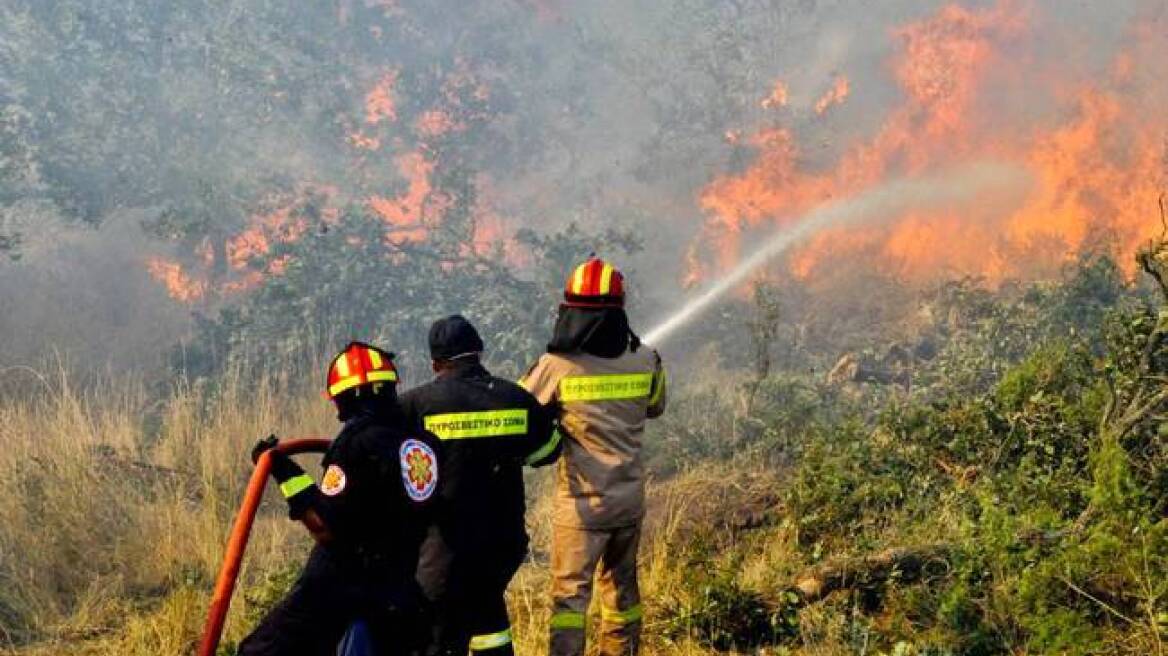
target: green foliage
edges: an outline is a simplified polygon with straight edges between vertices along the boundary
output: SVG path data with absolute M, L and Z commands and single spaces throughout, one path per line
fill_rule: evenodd
M 915 383 L 926 388 L 936 386 L 940 391 L 960 394 L 985 392 L 999 381 L 1007 369 L 1028 356 L 1036 347 L 1060 340 L 1085 344 L 1096 356 L 1105 348 L 1104 337 L 1099 328 L 1114 311 L 1142 301 L 1111 259 L 1103 256 L 1086 255 L 1065 271 L 1062 280 L 1055 283 L 1035 283 L 1019 287 L 1006 287 L 997 293 L 988 290 L 976 279 L 965 279 L 943 285 L 932 294 L 930 305 L 941 347 L 936 359 L 917 375 Z
M 247 626 L 255 626 L 287 594 L 298 577 L 304 566 L 299 562 L 291 562 L 267 572 L 263 578 L 243 591 L 242 595 L 246 603 L 245 622 Z
M 935 482 L 929 469 L 919 466 L 919 451 L 892 444 L 880 437 L 867 434 L 855 421 L 836 425 L 831 432 L 815 435 L 802 446 L 798 454 L 798 463 L 783 501 L 797 521 L 800 543 L 821 554 L 828 545 L 852 549 L 864 545 L 862 535 L 837 533 L 840 527 L 876 529 L 894 518 L 894 512 L 910 500 L 920 503 L 934 491 Z M 829 540 L 840 544 L 827 545 Z
M 433 320 L 448 314 L 463 313 L 477 325 L 487 345 L 487 359 L 500 375 L 516 376 L 542 349 L 553 320 L 559 288 L 522 279 L 499 248 L 485 252 L 474 245 L 471 229 L 459 231 L 452 221 L 426 242 L 407 242 L 387 240 L 382 220 L 355 206 L 344 212 L 335 225 L 309 233 L 296 242 L 281 244 L 252 264 L 262 270 L 276 260 L 288 262 L 280 274 L 270 276 L 241 302 L 222 311 L 216 319 L 202 321 L 198 338 L 179 352 L 179 363 L 188 373 L 207 374 L 230 364 L 246 365 L 268 362 L 317 362 L 321 353 L 330 353 L 352 338 L 387 345 L 399 354 L 416 377 L 426 377 L 426 329 Z M 611 230 L 595 237 L 572 226 L 554 234 L 544 236 L 524 235 L 537 271 L 563 276 L 564 262 L 577 262 L 597 246 L 633 250 L 638 242 L 628 235 Z
M 875 638 L 865 629 L 863 641 L 887 645 L 884 653 L 1033 654 L 1090 654 L 1114 650 L 1117 635 L 1153 650 L 1168 591 L 1168 521 L 1164 509 L 1164 325 L 1146 299 L 1124 282 L 1108 260 L 1086 259 L 1057 283 L 994 293 L 964 283 L 948 289 L 940 357 L 918 363 L 913 376 L 923 384 L 883 403 L 880 412 L 867 411 L 875 390 L 842 396 L 808 383 L 794 385 L 786 372 L 769 378 L 757 396 L 758 437 L 783 453 L 791 471 L 782 501 L 808 563 L 830 554 L 875 552 L 885 547 L 944 542 L 950 546 L 944 576 L 927 578 L 927 585 L 889 586 L 864 592 L 863 612 L 884 611 Z M 1129 645 L 1122 653 L 1144 653 Z
M 692 580 L 685 582 L 686 595 L 679 599 L 675 599 L 663 610 L 666 617 L 663 633 L 670 638 L 687 636 L 718 650 L 744 650 L 777 643 L 797 635 L 799 627 L 797 614 L 798 598 L 794 593 L 783 593 L 778 600 L 768 599 L 756 592 L 745 589 L 737 582 L 734 572 L 728 569 L 716 570 L 710 575 L 706 569 L 694 568 Z

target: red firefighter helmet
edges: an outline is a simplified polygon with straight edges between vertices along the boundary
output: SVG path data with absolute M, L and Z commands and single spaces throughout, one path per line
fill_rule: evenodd
M 624 307 L 623 275 L 613 265 L 595 257 L 591 257 L 588 261 L 578 266 L 567 280 L 564 296 L 564 305 L 569 307 L 614 308 Z
M 396 384 L 398 380 L 397 372 L 393 362 L 394 354 L 386 352 L 373 346 L 359 342 L 352 342 L 333 359 L 328 371 L 326 388 L 328 398 L 334 399 L 342 393 L 360 386 L 373 383 L 385 383 Z

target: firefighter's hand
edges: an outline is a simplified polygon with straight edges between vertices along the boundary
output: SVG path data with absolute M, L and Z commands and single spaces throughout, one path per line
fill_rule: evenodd
M 265 438 L 258 440 L 253 447 L 251 454 L 251 459 L 253 463 L 257 463 L 261 455 L 265 452 L 275 448 L 279 443 L 279 439 L 273 434 Z

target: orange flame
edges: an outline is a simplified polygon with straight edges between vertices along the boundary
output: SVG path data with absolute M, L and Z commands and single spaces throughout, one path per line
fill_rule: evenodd
M 770 94 L 770 95 L 763 99 L 760 104 L 763 109 L 770 109 L 784 107 L 787 105 L 789 96 L 788 89 L 785 83 L 777 80 Z
M 479 175 L 476 180 L 476 187 L 478 193 L 474 210 L 474 232 L 472 242 L 474 254 L 484 257 L 501 256 L 506 263 L 513 268 L 521 269 L 532 265 L 530 253 L 512 238 L 512 220 L 495 210 L 501 192 L 488 175 Z
M 396 103 L 394 97 L 394 91 L 399 73 L 395 70 L 384 74 L 365 97 L 366 121 L 369 125 L 376 125 L 384 121 L 394 122 L 397 117 Z
M 371 210 L 381 217 L 387 226 L 387 239 L 394 243 L 417 242 L 424 241 L 429 233 L 425 224 L 427 203 L 431 196 L 432 188 L 430 177 L 435 165 L 420 152 L 412 152 L 398 157 L 396 162 L 400 173 L 407 181 L 407 190 L 395 198 L 372 196 L 367 201 Z
M 363 150 L 375 151 L 380 149 L 381 145 L 381 140 L 377 137 L 371 137 L 359 132 L 354 132 L 348 136 L 348 142 L 356 148 Z
M 824 232 L 788 259 L 795 274 L 809 277 L 830 262 L 853 261 L 860 252 L 875 256 L 879 267 L 908 279 L 921 280 L 958 273 L 982 274 L 990 280 L 1050 273 L 1076 253 L 1110 239 L 1122 255 L 1129 255 L 1159 227 L 1154 218 L 1168 117 L 1161 109 L 1166 96 L 1154 81 L 1168 76 L 1168 30 L 1137 26 L 1109 70 L 1112 77 L 1087 84 L 1072 81 L 1055 66 L 1036 80 L 1013 64 L 1026 47 L 1035 20 L 1007 1 L 980 11 L 952 5 L 891 32 L 900 47 L 889 68 L 904 97 L 874 134 L 844 146 L 833 166 L 810 165 L 794 133 L 786 127 L 766 127 L 741 140 L 756 150 L 756 160 L 743 172 L 713 179 L 699 194 L 699 204 L 708 217 L 685 282 L 700 276 L 700 259 L 712 259 L 724 270 L 738 260 L 744 231 L 791 222 L 810 209 L 829 200 L 848 196 L 889 179 L 979 159 L 1016 163 L 1033 173 L 1034 187 L 1023 200 L 983 198 L 975 206 L 939 213 L 909 213 L 884 228 L 856 228 Z M 820 114 L 848 96 L 848 79 L 839 74 L 832 89 L 815 106 Z M 1008 112 L 1001 105 L 1010 97 L 1025 97 L 1027 111 Z
M 206 281 L 194 278 L 185 272 L 181 264 L 159 257 L 149 257 L 146 261 L 146 267 L 149 274 L 165 286 L 171 298 L 186 303 L 192 303 L 200 301 L 206 296 L 208 289 Z
M 277 195 L 267 200 L 266 205 L 275 209 L 253 215 L 244 229 L 222 242 L 228 272 L 225 276 L 214 277 L 216 258 L 212 242 L 206 238 L 195 250 L 196 262 L 186 266 L 176 260 L 159 257 L 149 257 L 146 264 L 148 272 L 166 287 L 170 296 L 179 302 L 192 303 L 212 298 L 213 294 L 228 295 L 252 289 L 262 282 L 267 275 L 280 275 L 285 271 L 289 261 L 287 255 L 271 259 L 261 268 L 255 268 L 254 260 L 271 254 L 273 243 L 289 243 L 299 240 L 311 227 L 301 211 L 310 198 L 325 203 L 337 195 L 337 189 L 329 186 L 305 186 L 289 195 Z M 334 207 L 318 208 L 321 224 L 334 223 L 339 217 L 339 210 Z
M 834 79 L 832 87 L 820 97 L 815 104 L 814 110 L 817 115 L 821 116 L 827 112 L 830 108 L 843 103 L 849 95 L 849 81 L 846 76 L 837 74 Z
M 248 291 L 262 283 L 266 277 L 283 275 L 291 261 L 287 255 L 272 258 L 273 244 L 297 242 L 311 227 L 302 210 L 311 200 L 315 218 L 326 224 L 339 220 L 340 211 L 335 202 L 339 193 L 337 188 L 305 185 L 290 196 L 268 199 L 269 210 L 255 214 L 244 228 L 220 243 L 228 273 L 216 272 L 216 257 L 209 241 L 199 247 L 200 264 L 187 265 L 163 258 L 153 258 L 147 265 L 152 275 L 166 285 L 173 298 L 183 303 Z M 394 163 L 406 184 L 404 190 L 395 196 L 372 195 L 364 199 L 368 208 L 385 223 L 385 243 L 396 245 L 426 241 L 442 222 L 454 201 L 434 187 L 431 177 L 436 167 L 428 140 L 467 129 L 469 123 L 488 116 L 481 105 L 490 99 L 491 90 L 465 59 L 459 58 L 442 80 L 439 104 L 419 114 L 412 124 L 414 137 L 421 141 L 413 150 L 397 156 Z M 405 139 L 384 124 L 398 121 L 396 87 L 400 73 L 394 69 L 379 77 L 364 98 L 364 122 L 359 129 L 349 123 L 348 143 L 359 150 L 379 151 L 384 140 L 400 148 Z M 478 181 L 482 186 L 473 215 L 475 230 L 466 254 L 495 254 L 500 243 L 509 261 L 517 262 L 521 258 L 516 245 L 506 237 L 508 221 L 491 210 L 485 199 L 486 181 Z M 367 6 L 379 6 L 387 11 L 397 11 L 396 3 L 367 0 Z M 346 13 L 337 17 L 346 21 Z
M 424 137 L 432 138 L 442 136 L 448 133 L 465 129 L 465 124 L 454 120 L 448 112 L 441 110 L 429 110 L 421 114 L 415 122 L 415 130 Z

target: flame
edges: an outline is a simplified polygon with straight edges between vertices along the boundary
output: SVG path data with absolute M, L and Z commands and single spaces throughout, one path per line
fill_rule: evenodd
M 399 172 L 407 181 L 407 189 L 399 196 L 392 198 L 373 196 L 366 200 L 371 210 L 383 219 L 387 226 L 387 239 L 394 243 L 421 242 L 427 238 L 428 230 L 425 223 L 427 204 L 431 197 L 432 187 L 430 176 L 434 169 L 434 163 L 419 152 L 412 152 L 398 157 L 396 161 Z
M 850 87 L 848 77 L 838 74 L 834 78 L 832 87 L 819 98 L 814 106 L 814 110 L 817 115 L 821 116 L 827 112 L 830 108 L 843 103 L 849 95 Z
M 425 242 L 442 223 L 454 201 L 431 182 L 436 166 L 433 141 L 468 128 L 472 122 L 486 120 L 491 89 L 467 60 L 460 57 L 441 79 L 437 104 L 419 113 L 410 124 L 412 134 L 400 130 L 396 90 L 400 71 L 392 69 L 378 77 L 364 97 L 363 116 L 342 120 L 348 128 L 345 138 L 354 149 L 365 151 L 359 157 L 362 164 L 386 143 L 403 151 L 392 160 L 406 187 L 395 195 L 372 194 L 363 199 L 368 209 L 385 223 L 385 243 L 396 245 Z M 261 284 L 267 277 L 283 275 L 292 260 L 286 255 L 272 258 L 275 244 L 297 242 L 311 227 L 304 211 L 311 204 L 313 220 L 326 224 L 338 222 L 343 201 L 336 187 L 303 184 L 290 194 L 278 194 L 267 200 L 265 208 L 253 215 L 242 229 L 220 242 L 224 260 L 217 269 L 214 245 L 208 240 L 197 248 L 198 262 L 155 257 L 146 264 L 151 274 L 166 286 L 174 300 L 187 303 L 245 292 Z M 510 221 L 494 212 L 487 201 L 489 184 L 482 178 L 476 205 L 471 211 L 474 230 L 464 254 L 490 256 L 501 253 L 509 263 L 522 263 L 524 254 L 508 236 Z M 396 12 L 396 3 L 367 0 L 366 5 Z M 338 18 L 346 21 L 349 3 L 344 3 Z M 406 144 L 416 139 L 412 151 Z
M 760 106 L 765 109 L 779 108 L 787 105 L 789 96 L 788 89 L 785 83 L 777 80 L 770 94 L 760 102 Z
M 397 112 L 394 91 L 398 78 L 398 71 L 392 70 L 382 76 L 365 97 L 366 123 L 370 125 L 376 125 L 384 121 L 392 122 L 397 120 Z
M 466 128 L 464 123 L 457 121 L 446 111 L 436 109 L 423 112 L 415 122 L 415 130 L 424 137 L 431 138 L 439 137 L 451 132 L 460 131 Z
M 256 259 L 270 255 L 274 243 L 289 243 L 299 240 L 311 227 L 302 212 L 308 203 L 329 203 L 339 192 L 334 186 L 303 186 L 288 194 L 272 195 L 264 204 L 267 209 L 252 215 L 244 229 L 222 241 L 228 272 L 225 278 L 212 279 L 216 266 L 215 250 L 210 239 L 204 239 L 195 249 L 195 263 L 185 264 L 176 259 L 154 256 L 146 259 L 147 272 L 166 287 L 170 296 L 179 302 L 192 303 L 209 299 L 213 295 L 229 295 L 246 291 L 258 286 L 268 275 L 282 275 L 290 261 L 286 255 L 270 259 L 262 267 L 256 268 Z M 337 207 L 318 208 L 321 224 L 335 223 L 340 215 Z
M 890 31 L 897 48 L 887 70 L 903 96 L 876 131 L 850 139 L 826 166 L 802 150 L 793 128 L 771 124 L 740 137 L 757 155 L 745 171 L 715 178 L 702 189 L 697 199 L 707 218 L 683 278 L 686 285 L 702 277 L 704 264 L 712 260 L 722 272 L 738 261 L 748 231 L 787 224 L 824 201 L 848 196 L 890 178 L 944 168 L 964 161 L 984 159 L 1016 164 L 1033 173 L 1033 187 L 1022 199 L 983 199 L 975 206 L 928 213 L 909 213 L 883 228 L 852 228 L 821 233 L 787 260 L 793 273 L 807 278 L 865 253 L 883 270 L 913 281 L 958 273 L 984 275 L 989 281 L 1048 274 L 1079 252 L 1109 241 L 1126 257 L 1159 228 L 1155 216 L 1168 120 L 1162 109 L 1165 95 L 1156 81 L 1168 74 L 1168 29 L 1139 23 L 1101 76 L 1086 83 L 1054 64 L 1022 71 L 1021 58 L 1037 59 L 1038 16 L 1006 0 L 987 9 L 969 9 L 956 4 Z M 849 79 L 841 73 L 814 107 L 820 115 L 849 96 Z M 1027 111 L 1011 111 L 1004 105 L 1009 98 L 1025 98 Z
M 500 256 L 507 265 L 515 269 L 523 269 L 532 266 L 531 253 L 513 239 L 513 219 L 496 211 L 502 192 L 490 177 L 481 173 L 476 179 L 477 196 L 474 211 L 474 232 L 472 241 L 474 253 L 481 257 L 493 257 Z
M 680 282 L 682 289 L 689 289 L 700 283 L 705 274 L 704 268 L 696 241 L 688 247 L 684 255 L 685 273 Z
M 361 132 L 357 131 L 348 135 L 348 140 L 351 145 L 359 149 L 373 151 L 379 150 L 381 146 L 381 142 L 380 138 L 367 136 Z
M 172 298 L 181 302 L 188 303 L 198 302 L 206 296 L 208 289 L 206 281 L 195 278 L 187 274 L 180 263 L 159 257 L 148 257 L 145 264 L 148 272 L 153 278 L 163 284 Z

